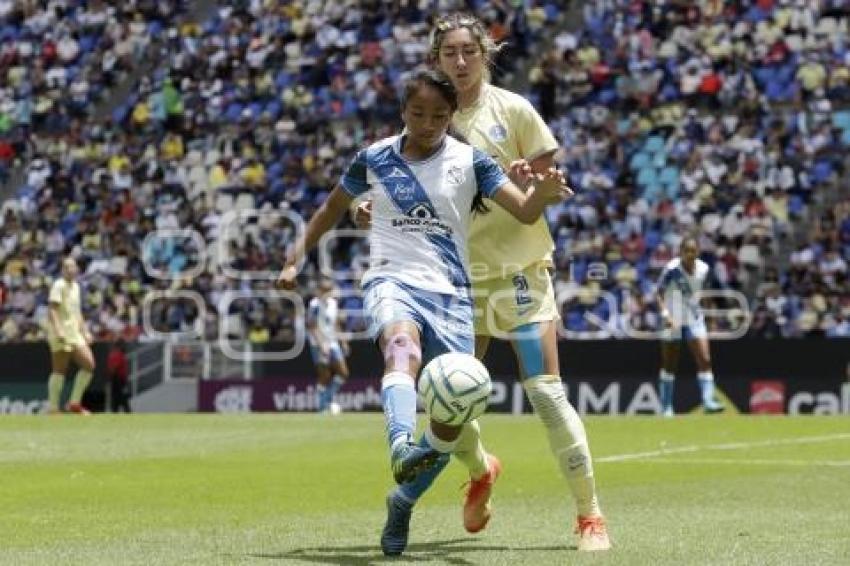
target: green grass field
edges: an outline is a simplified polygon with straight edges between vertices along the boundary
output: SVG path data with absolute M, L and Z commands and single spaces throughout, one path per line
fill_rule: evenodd
M 400 559 L 384 559 L 377 543 L 384 516 L 384 496 L 391 484 L 380 414 L 333 417 L 312 415 L 222 416 L 218 415 L 53 417 L 0 418 L 0 564 L 321 564 L 360 565 L 385 563 L 474 564 L 840 564 L 850 564 L 850 419 L 772 417 L 592 418 L 587 421 L 596 463 L 596 477 L 615 548 L 604 554 L 578 555 L 572 534 L 573 508 L 536 419 L 485 415 L 482 432 L 490 449 L 501 457 L 506 470 L 497 485 L 494 518 L 487 530 L 474 538 L 462 529 L 460 513 L 464 475 L 459 464 L 453 462 L 414 513 L 409 551 Z

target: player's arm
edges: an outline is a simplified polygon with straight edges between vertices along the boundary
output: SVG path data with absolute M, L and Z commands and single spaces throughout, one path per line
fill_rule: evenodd
M 297 266 L 303 259 L 317 244 L 320 238 L 338 224 L 342 217 L 347 213 L 353 197 L 337 184 L 326 200 L 320 207 L 309 221 L 302 237 L 298 238 L 277 280 L 278 286 L 287 289 L 293 289 L 295 285 L 295 278 L 297 274 Z
M 75 317 L 79 331 L 86 341 L 86 342 L 90 343 L 93 341 L 93 337 L 88 329 L 87 324 L 80 310 L 78 310 Z
M 667 307 L 664 295 L 666 287 L 666 283 L 669 276 L 669 271 L 665 269 L 662 274 L 656 287 L 655 296 L 658 309 L 665 327 L 673 327 L 673 322 L 669 310 Z
M 552 184 L 562 184 L 566 185 L 566 180 L 562 172 L 558 170 L 554 160 L 555 150 L 551 150 L 540 155 L 528 162 L 529 167 L 535 179 L 535 183 L 530 190 L 534 190 L 541 186 Z M 553 204 L 559 202 L 563 199 L 555 197 L 546 204 Z M 546 175 L 551 170 L 559 171 L 557 175 Z
M 64 341 L 65 337 L 60 318 L 59 310 L 60 306 L 60 302 L 51 300 L 48 307 L 48 321 L 55 335 L 60 341 Z
M 313 344 L 319 345 L 320 349 L 324 349 L 318 330 L 317 317 L 317 309 L 313 308 L 308 308 L 305 318 L 305 327 L 308 335 Z
M 521 222 L 525 224 L 532 224 L 537 221 L 547 206 L 553 202 L 559 202 L 572 196 L 573 192 L 567 185 L 556 182 L 538 185 L 535 189 L 524 192 L 512 182 L 508 181 L 500 186 L 491 198 L 500 206 Z
M 493 200 L 518 220 L 526 224 L 532 224 L 537 221 L 550 201 L 555 200 L 560 201 L 570 197 L 574 192 L 564 183 L 562 175 L 554 168 L 534 179 L 535 184 L 542 180 L 551 180 L 555 182 L 541 183 L 533 190 L 524 191 L 515 185 L 490 156 L 476 149 L 473 158 L 473 169 L 478 190 L 485 196 Z M 518 162 L 514 162 L 510 168 L 514 169 Z

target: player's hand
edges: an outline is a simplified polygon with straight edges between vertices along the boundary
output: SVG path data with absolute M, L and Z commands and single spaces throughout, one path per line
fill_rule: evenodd
M 555 167 L 550 167 L 543 173 L 535 174 L 535 181 L 537 190 L 542 190 L 546 191 L 547 201 L 552 203 L 564 201 L 574 196 L 574 191 L 568 186 L 566 178 L 563 172 Z
M 662 314 L 661 312 L 662 321 L 665 329 L 669 329 L 673 328 L 674 325 L 673 320 L 669 312 L 663 312 Z
M 510 180 L 518 187 L 525 190 L 535 179 L 535 174 L 529 163 L 523 159 L 511 161 L 507 174 Z
M 350 346 L 348 342 L 340 342 L 340 346 L 343 353 L 346 356 L 350 355 Z
M 83 332 L 83 337 L 87 344 L 91 344 L 93 342 L 93 338 L 92 334 L 88 331 Z
M 367 200 L 360 203 L 351 211 L 352 222 L 353 221 L 358 229 L 368 229 L 371 227 L 372 215 L 372 200 Z
M 284 290 L 294 290 L 296 286 L 297 268 L 293 265 L 287 265 L 282 270 L 278 277 L 275 285 L 277 289 Z

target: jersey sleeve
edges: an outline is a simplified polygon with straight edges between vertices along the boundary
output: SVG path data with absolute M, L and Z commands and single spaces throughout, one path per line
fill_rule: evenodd
M 662 271 L 659 277 L 656 288 L 656 293 L 664 293 L 667 289 L 673 277 L 673 270 L 669 267 L 665 267 Z
M 355 156 L 342 176 L 339 184 L 342 189 L 354 199 L 364 194 L 369 190 L 369 186 L 367 182 L 367 168 L 366 150 L 361 150 Z
M 319 308 L 317 304 L 312 300 L 308 307 L 305 317 L 305 322 L 308 326 L 316 323 L 318 316 L 319 312 Z
M 528 161 L 535 159 L 541 155 L 558 149 L 559 145 L 545 122 L 531 104 L 526 101 L 517 107 L 510 127 L 516 128 L 521 156 Z
M 52 285 L 49 293 L 48 300 L 49 304 L 56 304 L 61 305 L 62 301 L 61 286 L 61 281 L 57 280 Z
M 486 197 L 491 198 L 495 195 L 499 188 L 506 184 L 509 180 L 499 165 L 487 154 L 477 149 L 473 149 L 473 166 L 477 187 Z

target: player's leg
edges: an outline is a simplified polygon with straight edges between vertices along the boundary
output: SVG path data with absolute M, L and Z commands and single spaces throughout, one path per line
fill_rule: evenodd
M 724 411 L 724 406 L 715 399 L 714 392 L 715 388 L 714 379 L 711 363 L 709 342 L 706 334 L 698 331 L 688 342 L 689 349 L 694 357 L 697 368 L 698 381 L 700 388 L 703 407 L 706 413 L 718 413 Z
M 382 378 L 382 400 L 387 423 L 387 432 L 391 453 L 393 475 L 398 484 L 413 481 L 419 473 L 433 465 L 439 455 L 429 448 L 416 445 L 413 440 L 416 426 L 416 408 L 417 397 L 414 378 L 418 375 L 422 359 L 420 330 L 412 320 L 402 320 L 385 325 L 379 340 L 379 346 L 385 361 L 384 374 Z
M 54 348 L 53 344 L 51 344 L 51 372 L 48 381 L 48 413 L 60 413 L 60 406 L 61 396 L 64 385 L 65 377 L 71 357 L 71 353 L 59 347 Z
M 349 372 L 343 351 L 339 343 L 335 341 L 331 345 L 329 351 L 329 372 L 331 376 L 327 386 L 328 406 L 333 403 L 336 395 L 349 376 Z
M 83 414 L 89 414 L 88 410 L 81 405 L 82 398 L 87 388 L 91 381 L 95 366 L 94 356 L 90 347 L 85 341 L 76 344 L 72 353 L 72 357 L 79 369 L 76 374 L 71 394 L 67 406 L 67 411 Z
M 326 410 L 329 403 L 327 393 L 327 386 L 330 380 L 331 376 L 330 368 L 328 366 L 328 356 L 323 352 L 320 344 L 314 343 L 311 339 L 309 347 L 311 355 L 316 371 L 317 383 L 316 387 L 317 393 L 317 411 L 320 413 Z
M 671 335 L 677 330 L 673 329 L 669 329 L 664 332 L 660 345 L 661 357 L 661 367 L 659 373 L 659 396 L 663 415 L 669 417 L 674 415 L 674 402 L 675 381 L 680 353 L 680 340 L 677 336 Z
M 557 326 L 558 312 L 548 271 L 540 264 L 529 268 L 511 279 L 517 290 L 515 302 L 523 308 L 502 309 L 503 313 L 515 312 L 511 319 L 513 329 L 511 343 L 517 357 L 524 389 L 547 434 L 551 450 L 570 489 L 576 504 L 578 518 L 579 550 L 603 550 L 611 547 L 597 497 L 591 456 L 584 424 L 568 399 L 561 380 L 557 342 Z

